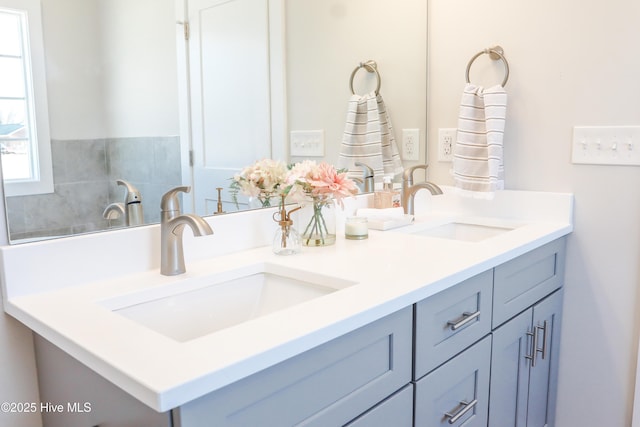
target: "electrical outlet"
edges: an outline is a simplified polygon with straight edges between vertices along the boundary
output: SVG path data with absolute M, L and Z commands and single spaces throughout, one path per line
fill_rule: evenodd
M 419 156 L 420 152 L 419 147 L 420 144 L 419 129 L 402 129 L 402 156 L 403 160 L 419 160 Z
M 455 144 L 457 129 L 455 128 L 439 128 L 438 133 L 438 161 L 443 162 L 453 162 L 453 152 Z

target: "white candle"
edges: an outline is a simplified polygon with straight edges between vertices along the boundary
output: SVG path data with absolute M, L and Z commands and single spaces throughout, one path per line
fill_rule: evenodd
M 345 239 L 352 239 L 356 240 L 368 238 L 368 228 L 367 219 L 364 217 L 352 217 L 347 219 L 345 225 Z

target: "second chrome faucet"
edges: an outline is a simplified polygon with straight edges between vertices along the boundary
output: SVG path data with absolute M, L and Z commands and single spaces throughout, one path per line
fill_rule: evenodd
M 161 200 L 161 274 L 171 276 L 181 274 L 186 272 L 183 248 L 183 231 L 185 226 L 189 226 L 192 230 L 195 236 L 212 235 L 213 231 L 209 225 L 202 217 L 192 214 L 181 214 L 178 194 L 181 192 L 189 193 L 191 189 L 188 185 L 174 188 L 165 193 Z
M 419 190 L 424 189 L 429 190 L 434 195 L 439 195 L 443 194 L 441 188 L 436 184 L 429 182 L 414 184 L 413 174 L 416 169 L 427 169 L 427 165 L 418 165 L 405 169 L 403 174 L 402 189 L 402 204 L 405 214 L 415 215 L 414 203 L 415 195 Z

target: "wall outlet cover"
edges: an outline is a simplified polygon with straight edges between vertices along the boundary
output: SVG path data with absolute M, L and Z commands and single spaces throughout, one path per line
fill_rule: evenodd
M 420 150 L 420 129 L 402 129 L 402 156 L 403 160 L 412 160 L 416 161 L 419 160 Z
M 455 144 L 457 132 L 457 128 L 438 128 L 438 161 L 443 162 L 453 162 L 453 152 Z

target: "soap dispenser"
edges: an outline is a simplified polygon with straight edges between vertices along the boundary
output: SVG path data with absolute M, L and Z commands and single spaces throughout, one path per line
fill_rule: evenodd
M 279 227 L 274 236 L 272 248 L 274 253 L 278 255 L 292 255 L 300 252 L 302 244 L 300 236 L 296 229 L 293 226 L 293 222 L 291 219 L 291 214 L 302 208 L 300 207 L 294 208 L 288 212 L 286 211 L 285 202 L 285 195 L 281 195 L 282 201 L 281 199 L 280 211 L 273 213 L 273 219 L 278 223 Z
M 374 207 L 378 209 L 392 208 L 397 207 L 401 207 L 401 192 L 393 189 L 392 177 L 387 175 L 383 177 L 383 186 L 382 190 L 374 192 Z

